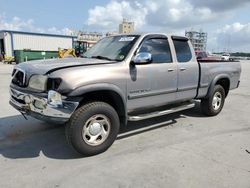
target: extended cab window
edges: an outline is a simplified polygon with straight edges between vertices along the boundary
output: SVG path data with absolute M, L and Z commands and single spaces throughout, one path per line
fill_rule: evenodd
M 171 52 L 170 49 L 169 45 L 168 40 L 167 38 L 153 38 L 149 39 L 146 39 L 142 44 L 139 50 L 139 52 L 147 52 L 152 54 L 152 59 L 153 63 L 168 63 L 172 62 Z
M 187 40 L 177 40 L 173 39 L 173 41 L 175 48 L 177 58 L 178 62 L 187 62 L 191 60 L 192 58 L 192 54 Z

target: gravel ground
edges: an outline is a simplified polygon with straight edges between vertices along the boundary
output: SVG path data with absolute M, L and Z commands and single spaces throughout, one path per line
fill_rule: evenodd
M 120 134 L 117 140 L 109 150 L 102 154 L 93 157 L 83 158 L 69 147 L 65 140 L 63 126 L 44 123 L 29 117 L 28 122 L 14 109 L 8 103 L 8 88 L 12 66 L 0 64 L 0 173 L 0 187 L 6 188 L 11 187 L 105 187 L 176 187 L 185 188 L 216 187 L 220 188 L 229 187 L 250 188 L 250 82 L 249 78 L 250 72 L 250 61 L 243 61 L 242 66 L 241 88 L 231 91 L 226 101 L 223 111 L 217 117 L 204 117 L 200 112 L 198 103 L 196 108 L 178 113 L 137 123 L 130 123 L 126 132 Z

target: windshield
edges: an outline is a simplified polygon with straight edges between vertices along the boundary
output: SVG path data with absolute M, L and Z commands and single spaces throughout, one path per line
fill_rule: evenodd
M 101 40 L 91 48 L 84 54 L 84 57 L 91 58 L 103 59 L 110 60 L 120 61 L 124 60 L 127 56 L 129 52 L 139 37 L 138 35 L 124 35 L 120 36 L 116 36 L 106 37 Z

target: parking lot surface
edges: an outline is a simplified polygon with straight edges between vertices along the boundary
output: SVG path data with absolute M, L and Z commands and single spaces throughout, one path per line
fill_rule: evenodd
M 241 84 L 239 88 L 230 92 L 226 100 L 223 111 L 217 117 L 206 117 L 201 114 L 198 102 L 196 108 L 182 112 L 141 122 L 129 123 L 127 129 L 121 133 L 110 149 L 104 153 L 96 156 L 83 158 L 67 145 L 64 134 L 64 126 L 45 123 L 31 118 L 26 120 L 14 109 L 8 103 L 9 97 L 8 88 L 11 77 L 12 65 L 4 65 L 0 63 L 0 187 L 4 188 L 13 187 L 105 187 L 178 187 L 183 188 L 214 187 L 229 187 L 250 188 L 250 61 L 242 61 L 242 69 Z

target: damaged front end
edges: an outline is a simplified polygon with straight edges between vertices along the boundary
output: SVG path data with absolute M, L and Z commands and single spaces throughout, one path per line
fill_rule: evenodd
M 45 121 L 51 121 L 61 123 L 67 122 L 77 107 L 79 103 L 74 101 L 67 101 L 66 99 L 62 99 L 61 95 L 58 92 L 54 91 L 49 91 L 47 97 L 43 96 L 36 96 L 28 93 L 24 93 L 12 88 L 10 88 L 10 99 L 9 103 L 16 109 L 22 113 L 24 115 L 29 115 L 35 118 Z
M 56 90 L 60 84 L 61 80 L 59 79 L 51 79 L 46 75 L 32 74 L 24 69 L 21 65 L 15 67 L 12 73 L 12 79 L 10 87 L 10 99 L 9 103 L 16 109 L 26 118 L 26 114 L 36 118 L 40 120 L 61 123 L 67 122 L 77 107 L 79 103 L 75 101 L 67 100 L 67 97 L 63 96 Z

